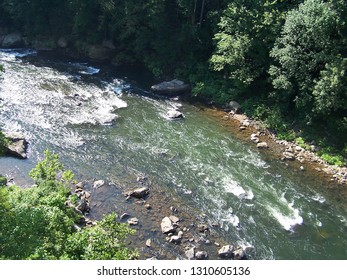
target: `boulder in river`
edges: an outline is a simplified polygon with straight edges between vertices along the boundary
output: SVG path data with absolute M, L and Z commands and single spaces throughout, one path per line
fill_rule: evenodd
M 23 44 L 23 40 L 22 35 L 18 32 L 13 32 L 15 33 L 8 34 L 4 36 L 2 41 L 1 46 L 5 48 L 10 48 L 21 47 Z
M 151 89 L 151 90 L 156 93 L 170 95 L 177 94 L 181 94 L 186 92 L 190 89 L 189 85 L 180 80 L 176 79 L 170 81 L 166 81 L 152 86 Z
M 7 153 L 15 156 L 21 159 L 26 159 L 27 157 L 27 142 L 23 134 L 22 133 L 14 132 L 6 132 L 4 133 L 5 137 L 9 140 L 7 147 Z
M 166 234 L 171 233 L 175 231 L 175 229 L 172 222 L 169 217 L 165 217 L 165 219 L 164 217 L 161 223 L 161 227 L 162 233 Z
M 129 196 L 137 198 L 145 198 L 149 193 L 149 189 L 146 185 L 145 187 L 138 188 L 130 191 L 126 193 L 126 196 Z
M 169 110 L 167 113 L 167 117 L 170 119 L 175 120 L 184 118 L 184 116 L 180 111 L 176 110 Z

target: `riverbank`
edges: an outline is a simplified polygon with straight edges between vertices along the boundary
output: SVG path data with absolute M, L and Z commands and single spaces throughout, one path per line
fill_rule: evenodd
M 330 187 L 335 188 L 340 190 L 346 200 L 347 200 L 347 167 L 341 167 L 329 164 L 317 155 L 315 151 L 319 148 L 311 144 L 310 151 L 293 142 L 277 139 L 276 135 L 263 127 L 261 122 L 253 120 L 244 114 L 231 114 L 219 108 L 210 107 L 205 109 L 204 109 L 207 113 L 220 119 L 223 126 L 227 126 L 236 137 L 248 143 L 252 143 L 261 153 L 266 153 L 285 162 L 288 166 L 290 168 L 300 176 L 302 172 L 309 173 L 314 177 L 318 177 Z

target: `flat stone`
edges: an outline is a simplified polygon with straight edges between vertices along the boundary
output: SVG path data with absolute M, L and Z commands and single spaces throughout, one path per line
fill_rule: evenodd
M 147 247 L 151 247 L 152 242 L 151 239 L 147 239 L 146 241 L 146 245 Z
M 269 148 L 268 144 L 265 142 L 260 142 L 257 144 L 257 148 L 260 149 L 264 149 Z
M 161 223 L 161 227 L 162 233 L 166 234 L 174 232 L 175 229 L 172 222 L 169 217 L 165 217 L 165 219 L 164 217 Z
M 169 217 L 170 219 L 173 223 L 177 223 L 181 220 L 177 217 L 172 215 Z
M 142 198 L 146 197 L 149 193 L 149 188 L 147 187 L 143 187 L 135 189 L 128 193 L 128 195 L 129 195 L 136 198 Z
M 104 186 L 105 182 L 104 180 L 98 180 L 93 183 L 93 188 L 97 189 L 103 186 Z

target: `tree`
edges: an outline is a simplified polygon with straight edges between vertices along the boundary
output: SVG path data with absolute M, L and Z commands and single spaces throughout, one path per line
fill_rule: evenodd
M 63 165 L 59 161 L 58 156 L 46 150 L 45 157 L 30 173 L 36 184 L 29 188 L 25 188 L 0 186 L 0 259 L 128 259 L 136 257 L 136 251 L 127 248 L 124 243 L 124 239 L 130 234 L 135 233 L 125 224 L 115 222 L 116 217 L 114 213 L 106 216 L 93 227 L 79 230 L 74 226 L 82 217 L 71 208 L 66 206 L 66 201 L 69 197 L 70 190 L 69 186 L 73 175 L 71 171 L 65 170 Z
M 300 111 L 304 110 L 308 116 L 314 107 L 318 113 L 321 110 L 326 112 L 327 107 L 332 109 L 333 104 L 337 104 L 343 96 L 342 91 L 342 71 L 343 59 L 341 55 L 341 51 L 343 47 L 343 39 L 341 36 L 341 11 L 336 10 L 330 1 L 314 0 L 306 0 L 304 3 L 300 4 L 298 8 L 288 12 L 281 36 L 277 39 L 274 47 L 271 51 L 271 57 L 275 58 L 275 63 L 271 66 L 269 71 L 275 91 L 275 95 L 280 102 L 289 103 L 294 102 L 296 108 Z M 328 88 L 332 86 L 333 88 L 332 93 Z

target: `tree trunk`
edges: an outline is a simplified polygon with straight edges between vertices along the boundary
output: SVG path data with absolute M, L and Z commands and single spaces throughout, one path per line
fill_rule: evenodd
M 200 26 L 201 28 L 203 19 L 205 4 L 205 0 L 202 0 L 202 4 L 200 14 L 199 26 Z

